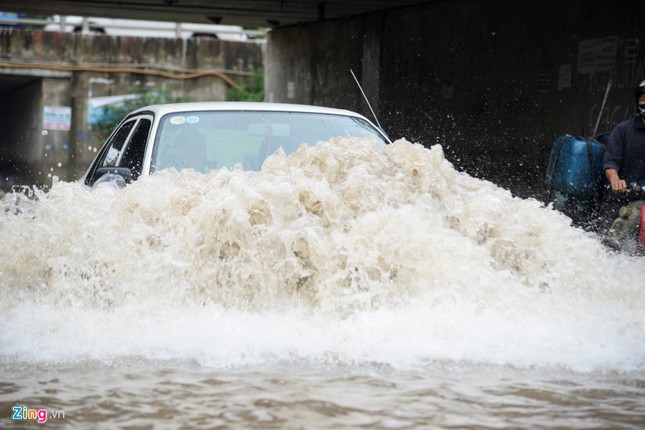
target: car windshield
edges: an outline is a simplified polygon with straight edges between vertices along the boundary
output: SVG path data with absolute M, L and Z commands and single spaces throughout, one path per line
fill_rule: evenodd
M 257 111 L 202 111 L 167 114 L 160 121 L 153 157 L 152 171 L 175 167 L 178 170 L 189 168 L 204 172 L 222 167 L 231 168 L 239 164 L 246 170 L 259 170 L 266 158 L 281 147 L 287 154 L 296 151 L 303 143 L 311 146 L 334 137 L 371 137 L 383 148 L 387 143 L 386 139 L 368 122 L 362 119 L 349 116 L 315 113 Z

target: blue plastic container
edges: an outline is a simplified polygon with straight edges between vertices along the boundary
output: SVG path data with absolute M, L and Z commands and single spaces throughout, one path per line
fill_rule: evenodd
M 597 196 L 604 182 L 602 163 L 606 145 L 593 138 L 576 137 L 567 135 L 557 137 L 551 151 L 545 181 L 548 190 L 556 190 L 567 195 L 579 198 L 593 198 Z

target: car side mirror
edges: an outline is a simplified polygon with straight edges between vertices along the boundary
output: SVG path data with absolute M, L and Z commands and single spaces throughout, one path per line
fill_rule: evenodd
M 94 182 L 93 186 L 105 184 L 111 184 L 117 188 L 122 188 L 133 181 L 134 177 L 132 170 L 126 167 L 98 167 L 95 174 L 98 179 Z

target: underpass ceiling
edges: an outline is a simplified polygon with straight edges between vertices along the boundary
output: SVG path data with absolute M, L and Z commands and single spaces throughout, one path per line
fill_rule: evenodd
M 0 12 L 22 12 L 27 14 L 68 15 L 177 22 L 212 23 L 227 25 L 239 25 L 247 27 L 274 27 L 328 20 L 404 7 L 416 4 L 428 3 L 431 1 L 407 0 L 331 0 L 322 2 L 317 0 L 96 0 L 0 0 Z

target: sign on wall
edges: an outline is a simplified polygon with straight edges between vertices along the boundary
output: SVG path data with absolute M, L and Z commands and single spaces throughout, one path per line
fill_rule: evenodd
M 69 131 L 71 127 L 72 112 L 71 107 L 65 106 L 44 106 L 43 125 L 43 129 L 48 130 L 52 130 Z
M 572 85 L 572 64 L 563 64 L 559 66 L 558 75 L 558 90 L 566 88 L 570 88 Z
M 631 38 L 625 38 L 625 64 L 634 64 L 637 62 L 639 54 L 639 37 L 633 37 Z
M 617 56 L 617 36 L 611 36 L 610 37 L 582 40 L 579 42 L 578 63 L 578 73 L 588 73 L 603 72 L 611 70 L 615 67 Z

